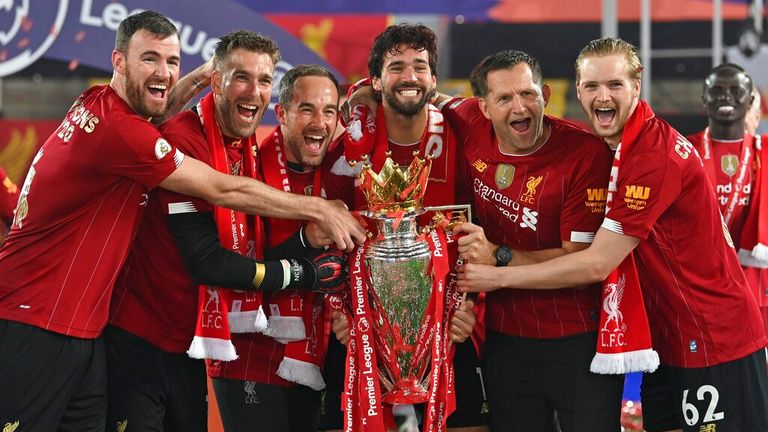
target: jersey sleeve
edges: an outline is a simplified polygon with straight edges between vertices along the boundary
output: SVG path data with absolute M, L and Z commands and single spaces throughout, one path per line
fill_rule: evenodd
M 96 154 L 99 169 L 102 173 L 130 178 L 150 188 L 154 188 L 180 166 L 185 155 L 169 143 L 151 123 L 133 115 L 120 120 L 113 122 L 102 138 Z
M 658 219 L 675 201 L 681 192 L 682 177 L 679 166 L 667 156 L 652 152 L 631 153 L 622 163 L 617 180 L 617 191 L 614 197 L 610 208 L 603 222 L 602 227 L 616 233 L 636 237 L 645 240 Z
M 192 157 L 210 165 L 211 163 L 211 157 L 209 147 L 203 136 L 196 133 L 183 126 L 183 124 L 171 123 L 170 127 L 161 128 L 164 137 L 177 148 L 189 157 Z M 168 215 L 203 212 L 212 212 L 214 207 L 205 200 L 163 189 L 159 189 L 157 196 L 160 202 L 163 214 Z
M 609 174 L 612 162 L 612 155 L 602 143 L 590 143 L 583 143 L 585 151 L 571 171 L 574 175 L 568 179 L 570 183 L 564 188 L 566 192 L 561 213 L 560 228 L 561 240 L 580 243 L 591 243 L 605 215 L 605 200 Z
M 484 127 L 486 119 L 479 106 L 479 98 L 452 98 L 442 103 L 439 108 L 461 141 L 466 137 L 471 136 L 471 131 L 476 127 Z

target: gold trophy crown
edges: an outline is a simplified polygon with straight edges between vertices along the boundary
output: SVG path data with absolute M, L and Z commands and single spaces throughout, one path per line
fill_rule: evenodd
M 390 158 L 391 152 L 387 152 L 384 164 L 380 172 L 376 174 L 366 154 L 362 156 L 362 169 L 360 175 L 360 187 L 365 197 L 370 211 L 379 214 L 384 214 L 401 211 L 408 213 L 421 209 L 427 185 L 433 157 L 429 155 L 424 159 L 418 158 L 418 152 L 414 152 L 414 157 L 405 171 Z

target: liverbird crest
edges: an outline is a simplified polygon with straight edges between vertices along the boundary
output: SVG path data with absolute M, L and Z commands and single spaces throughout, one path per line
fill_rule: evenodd
M 389 151 L 387 157 L 379 173 L 375 172 L 366 155 L 362 156 L 362 169 L 360 173 L 360 188 L 365 197 L 370 211 L 379 214 L 385 214 L 393 212 L 402 211 L 407 213 L 419 210 L 422 206 L 432 162 L 433 157 L 429 156 L 424 159 L 418 158 L 418 152 L 414 152 L 414 157 L 408 167 L 404 170 L 391 159 Z

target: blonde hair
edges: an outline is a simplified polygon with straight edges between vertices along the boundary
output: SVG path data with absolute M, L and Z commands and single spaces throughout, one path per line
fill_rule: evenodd
M 578 56 L 575 63 L 575 68 L 576 82 L 580 82 L 580 72 L 584 62 L 587 57 L 603 57 L 611 55 L 620 55 L 624 57 L 628 65 L 630 78 L 638 81 L 641 79 L 643 67 L 638 57 L 636 48 L 631 44 L 619 38 L 602 38 L 590 41 L 581 51 Z

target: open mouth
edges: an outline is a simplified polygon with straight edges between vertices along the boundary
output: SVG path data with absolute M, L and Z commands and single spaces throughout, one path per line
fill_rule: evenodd
M 613 120 L 617 111 L 613 108 L 601 107 L 595 109 L 595 114 L 598 120 L 601 125 L 609 125 Z
M 239 115 L 246 121 L 251 122 L 255 120 L 258 112 L 259 111 L 259 107 L 255 105 L 245 104 L 239 103 L 241 104 L 237 104 L 237 110 Z
M 167 93 L 167 88 L 168 88 L 167 84 L 151 84 L 147 86 L 147 87 L 150 94 L 154 97 L 160 99 L 164 99 Z
M 524 133 L 528 131 L 530 127 L 531 123 L 531 119 L 529 118 L 524 118 L 526 119 L 517 120 L 510 123 L 510 125 L 513 129 L 519 133 Z
M 326 138 L 325 134 L 317 133 L 308 133 L 304 135 L 304 141 L 307 147 L 312 153 L 316 154 L 320 153 L 324 142 Z
M 406 88 L 401 88 L 397 90 L 397 94 L 404 97 L 416 97 L 420 94 L 421 90 L 421 89 L 417 88 L 410 87 Z
M 733 113 L 735 109 L 735 107 L 730 105 L 722 105 L 724 106 L 719 106 L 716 111 L 720 114 L 727 115 Z

